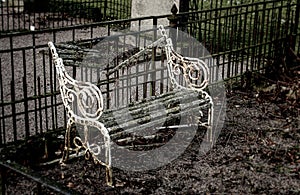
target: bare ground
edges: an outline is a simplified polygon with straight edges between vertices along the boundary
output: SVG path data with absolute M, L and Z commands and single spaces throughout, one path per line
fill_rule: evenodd
M 228 105 L 225 125 L 213 149 L 205 155 L 198 154 L 199 138 L 195 138 L 194 141 L 180 157 L 166 165 L 155 170 L 140 172 L 127 172 L 113 167 L 115 187 L 111 188 L 105 185 L 105 169 L 81 158 L 69 162 L 67 166 L 63 169 L 57 164 L 36 169 L 40 174 L 61 184 L 81 194 L 197 194 L 201 193 L 216 194 L 300 194 L 300 134 L 299 79 L 299 72 L 288 87 L 278 91 L 272 88 L 265 88 L 259 91 L 255 90 L 249 94 L 238 90 L 228 91 Z M 29 189 L 34 190 L 35 184 L 11 174 L 8 187 L 10 194 L 30 194 Z M 282 88 L 285 84 L 279 84 L 276 88 Z M 293 87 L 294 96 L 289 93 Z

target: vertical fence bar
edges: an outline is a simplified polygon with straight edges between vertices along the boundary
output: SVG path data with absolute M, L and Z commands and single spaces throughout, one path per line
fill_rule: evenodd
M 244 18 L 242 20 L 243 26 L 242 43 L 242 48 L 246 48 L 247 44 L 246 46 L 246 39 L 247 33 L 246 29 L 247 29 L 248 18 L 247 14 L 248 16 L 248 7 L 250 6 L 246 6 L 245 9 L 245 13 L 243 14 Z M 246 59 L 248 59 L 248 57 L 249 53 L 247 53 L 244 51 L 242 51 L 241 54 L 242 58 L 241 59 L 241 73 L 245 72 L 244 71 L 244 57 L 246 53 Z M 244 82 L 243 78 L 241 81 L 242 82 L 241 84 L 243 87 Z
M 20 15 L 21 11 L 20 6 L 20 1 L 22 0 L 18 0 L 17 5 L 18 3 L 17 8 L 17 14 L 18 14 L 17 18 L 18 22 L 16 23 L 18 23 L 18 27 L 16 28 L 20 29 Z
M 233 22 L 234 18 L 235 17 L 231 16 L 232 8 L 230 8 L 230 12 L 228 18 L 228 27 L 229 25 L 228 32 L 228 50 L 231 51 L 233 50 L 234 38 L 234 25 L 233 27 L 234 20 Z M 227 56 L 228 60 L 227 74 L 227 78 L 230 78 L 233 73 L 233 69 L 234 65 L 232 57 L 233 59 L 233 57 L 231 53 L 230 52 Z
M 130 67 L 126 67 L 126 78 L 127 76 L 126 81 L 126 85 L 127 83 L 126 90 L 127 95 L 126 100 L 126 105 L 128 105 L 130 103 L 131 99 L 131 76 L 130 72 L 131 74 L 131 69 Z M 124 45 L 125 47 L 125 44 Z
M 240 14 L 237 14 L 233 17 L 235 17 L 235 25 L 234 23 L 235 27 L 236 34 L 234 38 L 235 40 L 235 50 L 238 50 L 240 47 L 239 43 L 241 31 L 240 27 L 239 18 Z M 239 53 L 241 52 L 237 51 L 234 54 L 234 68 L 235 66 L 234 72 L 234 76 L 237 76 L 239 71 Z M 239 13 L 239 8 L 237 8 L 233 11 L 236 13 Z M 236 80 L 237 82 L 237 79 Z
M 90 37 L 92 40 L 93 36 L 93 29 L 94 29 L 91 25 L 90 30 Z
M 160 82 L 160 92 L 158 93 L 163 94 L 164 88 L 165 75 L 164 74 L 164 67 L 163 69 L 164 65 L 164 60 L 163 51 L 160 59 L 160 70 L 161 68 L 160 73 L 160 79 L 161 77 Z
M 292 5 L 291 1 L 288 1 L 287 6 L 286 16 L 285 31 L 286 37 L 285 50 L 286 62 L 287 68 L 293 66 L 293 62 L 290 61 L 291 57 L 290 59 L 291 54 L 290 56 L 290 52 L 293 47 L 293 38 L 294 40 L 293 34 L 293 30 L 291 22 L 294 18 L 294 12 L 292 10 Z
M 10 16 L 8 7 L 9 5 L 8 6 L 8 1 L 6 1 L 6 6 L 7 10 L 6 8 L 6 15 L 8 19 Z M 11 20 L 7 19 L 7 29 L 5 30 L 9 31 L 10 29 L 10 21 Z
M 276 23 L 276 27 L 275 31 L 276 33 L 275 38 L 276 40 L 280 40 L 281 36 L 281 30 L 280 32 L 281 24 L 281 20 L 282 10 L 282 6 L 278 8 L 278 14 L 276 19 L 277 19 Z M 275 44 L 275 57 L 277 61 L 282 55 L 281 50 L 282 41 L 276 41 Z
M 17 126 L 16 113 L 15 92 L 15 82 L 13 79 L 11 82 L 11 106 L 12 112 L 13 128 L 13 134 L 14 142 L 18 141 L 17 140 Z
M 237 20 L 237 29 L 238 35 L 236 37 L 236 41 L 237 43 L 236 48 L 239 49 L 243 46 L 241 46 L 242 34 L 242 30 L 243 32 L 242 25 L 242 21 L 243 21 L 242 17 L 242 13 L 239 12 L 242 12 L 242 7 L 239 7 L 237 10 L 239 13 L 236 20 Z M 236 71 L 235 75 L 238 76 L 236 75 L 242 74 L 241 67 L 242 69 L 243 63 L 241 60 L 242 52 L 238 50 L 238 52 L 236 54 Z
M 263 42 L 265 43 L 264 46 L 264 51 L 263 49 L 264 56 L 263 63 L 265 69 L 265 62 L 266 56 L 270 55 L 268 53 L 269 44 L 266 43 L 270 40 L 269 39 L 268 34 L 270 33 L 271 21 L 271 10 L 267 10 L 266 17 L 266 21 L 264 25 L 265 25 L 265 36 L 263 38 Z
M 57 88 L 56 81 L 57 81 L 56 76 L 57 76 L 55 67 L 53 67 L 52 56 L 50 55 L 51 51 L 50 53 L 49 51 L 50 58 L 49 58 L 51 66 L 51 70 L 54 70 L 53 75 L 53 81 L 55 81 L 51 83 L 53 83 L 53 89 L 52 87 L 53 93 L 55 92 Z M 53 110 L 55 120 L 54 120 L 56 125 L 55 126 L 56 130 L 58 127 L 58 111 L 57 106 L 58 104 L 57 99 L 57 95 L 54 95 L 54 103 L 55 107 L 54 108 L 54 112 Z M 54 41 L 55 39 L 55 32 L 54 34 Z
M 258 5 L 256 5 L 254 9 L 255 9 L 252 15 L 254 14 L 253 23 L 252 38 L 250 42 L 251 42 L 250 45 L 252 45 L 251 49 L 251 53 L 252 55 L 250 63 L 251 63 L 251 73 L 254 69 L 255 64 L 255 60 L 256 54 L 255 56 L 256 50 L 255 44 L 256 45 L 257 30 L 259 23 L 258 25 L 259 14 L 258 9 Z
M 0 83 L 1 87 L 0 85 L 1 91 L 1 102 L 3 106 L 2 107 L 2 128 L 3 126 L 2 131 L 2 136 L 3 140 L 0 141 L 2 145 L 5 145 L 6 143 L 6 129 L 5 114 L 5 109 L 3 103 L 4 105 L 4 95 L 3 80 L 2 72 L 3 71 L 0 71 Z M 2 66 L 2 62 L 0 57 L 0 70 L 3 70 L 1 69 L 3 68 Z
M 155 48 L 152 48 L 152 60 L 151 58 L 152 63 L 151 66 L 152 64 L 151 72 L 152 70 L 151 79 L 151 94 L 149 95 L 154 96 L 156 93 L 156 61 L 155 63 L 157 52 L 157 47 L 153 47 Z M 153 30 L 154 28 L 153 33 L 154 33 L 153 36 L 153 41 L 154 41 L 158 39 L 157 36 L 157 30 L 156 30 L 158 22 L 157 24 L 157 20 L 158 21 L 157 17 L 154 17 L 152 18 Z
M 215 53 L 218 53 L 222 51 L 223 51 L 222 38 L 222 20 L 220 19 L 219 18 L 218 25 L 216 32 L 216 36 L 218 37 L 216 41 L 217 41 L 217 52 Z M 220 80 L 219 79 L 219 76 L 222 80 L 222 75 L 220 75 L 220 55 L 217 55 L 216 64 L 216 81 Z M 221 16 L 221 14 L 219 10 L 216 10 L 215 17 L 217 17 Z M 221 67 L 222 69 L 222 66 Z
M 56 101 L 55 103 L 54 99 L 56 96 L 56 94 L 54 94 L 54 82 L 55 80 L 53 78 L 54 75 L 52 74 L 54 73 L 52 69 L 53 69 L 51 55 L 50 56 L 50 51 L 48 48 L 49 54 L 49 63 L 48 61 L 49 65 L 50 82 L 50 90 L 51 96 L 50 100 L 51 104 L 51 113 L 52 129 L 57 129 L 57 121 L 55 119 L 55 113 L 54 108 L 58 107 L 56 105 Z
M 0 147 L 3 147 L 4 143 L 3 145 L 2 136 L 2 130 L 4 126 L 3 125 L 1 119 L 0 121 Z M 3 117 L 3 116 L 2 115 L 2 117 Z
M 10 59 L 11 67 L 11 75 L 12 73 L 11 77 L 12 75 L 11 79 L 13 80 L 15 79 L 14 76 L 15 76 L 14 73 L 15 72 L 14 67 L 14 59 L 13 44 L 13 35 L 11 35 L 9 36 L 10 46 L 10 57 L 11 61 Z
M 0 147 L 2 147 L 4 145 L 5 141 L 5 126 L 4 107 L 3 105 L 1 106 L 2 108 L 2 116 L 1 114 L 2 119 L 0 127 Z M 1 72 L 2 68 L 2 61 L 0 57 L 0 85 L 1 99 L 1 103 L 3 104 L 4 99 L 2 98 L 4 97 L 3 92 L 2 71 Z
M 33 71 L 34 81 L 33 85 L 34 93 L 35 98 L 37 95 L 37 82 L 36 84 L 37 79 L 37 75 L 36 60 L 36 51 L 35 46 L 36 48 L 35 39 L 35 32 L 33 32 L 32 35 L 32 40 L 33 44 L 32 48 L 33 52 Z M 38 133 L 38 116 L 37 109 L 38 111 L 37 105 L 37 101 L 38 100 L 34 99 L 35 111 L 34 109 L 35 117 L 35 131 L 37 135 Z
M 270 8 L 271 12 L 270 10 L 270 15 L 272 19 L 270 19 L 270 27 L 269 34 L 266 36 L 268 36 L 268 40 L 270 40 L 271 44 L 269 44 L 268 51 L 268 53 L 270 58 L 273 57 L 272 51 L 273 52 L 272 48 L 273 40 L 274 26 L 274 22 L 273 18 L 275 17 L 274 10 L 274 3 L 271 9 Z
M 44 93 L 45 99 L 44 97 L 45 115 L 46 130 L 50 129 L 49 128 L 48 117 L 48 110 L 47 95 L 46 97 L 47 91 L 47 86 L 46 71 L 46 65 L 45 54 L 44 52 L 42 53 L 43 57 L 43 67 L 44 83 Z
M 110 92 L 110 75 L 108 74 L 110 67 L 109 68 L 110 64 L 109 59 L 107 60 L 106 73 L 107 73 L 106 76 L 106 82 L 107 80 L 106 88 L 107 92 L 106 101 L 106 106 L 108 110 L 110 107 L 110 99 L 111 101 Z M 115 99 L 117 99 L 118 93 L 117 94 L 117 89 L 115 89 L 116 93 L 115 94 Z M 116 107 L 118 104 L 118 100 L 115 100 Z M 108 43 L 108 48 L 110 47 L 110 43 L 108 41 L 107 45 Z M 117 88 L 117 84 L 115 84 L 115 88 Z M 109 50 L 107 50 L 108 54 L 109 56 Z M 113 91 L 112 92 L 113 94 Z
M 73 27 L 72 32 L 72 41 L 75 41 L 75 29 Z
M 293 50 L 297 49 L 294 47 L 296 46 L 297 34 L 299 37 L 299 33 L 298 31 L 299 27 L 300 13 L 300 0 L 297 0 L 297 2 L 295 14 L 295 22 L 293 32 L 294 36 L 295 36 L 293 45 L 295 46 L 291 49 L 295 49 Z M 299 52 L 300 54 L 300 51 L 298 51 Z
M 24 104 L 24 112 L 25 128 L 25 135 L 26 139 L 29 138 L 30 134 L 29 119 L 29 115 L 28 117 L 29 111 L 28 113 L 29 108 L 28 105 L 27 88 L 27 84 L 26 77 L 23 77 L 23 88 Z
M 261 25 L 260 33 L 259 42 L 262 43 L 264 42 L 264 38 L 265 32 L 264 34 L 265 28 L 265 20 L 267 19 L 266 16 L 266 3 L 263 4 L 262 14 L 261 18 L 262 18 L 263 25 Z M 258 60 L 258 69 L 260 69 L 260 66 L 262 62 L 262 57 L 263 56 L 259 55 L 260 56 Z M 261 44 L 259 48 L 259 49 L 258 53 L 261 54 L 262 54 L 264 45 Z
M 246 71 L 249 71 L 249 66 L 251 58 L 253 58 L 251 51 L 251 39 L 252 39 L 250 31 L 249 31 L 248 35 L 247 39 L 248 38 L 247 44 L 248 48 L 247 51 L 249 55 L 248 56 L 246 64 Z M 248 23 L 248 28 L 251 29 L 252 29 L 253 21 L 253 6 L 251 6 L 251 9 L 249 15 L 250 13 L 250 21 Z M 250 68 L 251 70 L 251 67 Z
M 125 93 L 124 95 L 125 91 L 125 87 L 126 87 L 124 76 L 125 68 L 124 66 L 120 71 L 122 71 L 122 72 L 121 76 L 124 77 L 120 79 L 120 80 L 122 84 L 121 86 L 122 94 L 120 95 L 121 99 L 121 103 L 122 101 L 121 105 L 124 105 L 124 102 L 127 101 L 123 99 L 125 99 Z
M 64 19 L 64 13 L 65 15 L 64 10 L 66 9 L 65 0 L 64 0 L 60 3 L 62 4 L 61 15 Z M 71 21 L 67 20 L 67 25 L 69 25 L 69 21 L 70 22 L 72 26 L 72 18 Z M 54 20 L 53 23 L 52 22 L 53 25 L 53 29 L 54 27 Z M 55 3 L 56 4 L 58 4 L 57 0 Z
M 15 30 L 15 20 L 13 19 L 12 21 L 12 30 Z M 12 9 L 14 10 L 16 6 L 15 5 L 15 1 L 13 0 L 12 3 Z M 12 18 L 14 18 L 15 18 L 15 13 L 13 10 L 12 14 L 10 14 Z M 9 17 L 8 18 L 9 20 Z
M 37 78 L 38 86 L 38 90 L 37 88 L 38 94 L 38 109 L 37 109 L 39 113 L 39 121 L 40 125 L 39 129 L 40 127 L 40 132 L 38 133 L 42 134 L 43 130 L 43 124 L 42 109 L 42 104 L 41 89 L 41 80 L 39 76 Z
M 0 3 L 1 9 L 1 14 L 0 12 L 1 22 L 1 31 L 4 31 L 4 5 L 2 5 L 5 3 L 2 3 L 1 5 Z
M 106 20 L 107 18 L 107 14 L 108 4 L 108 0 L 104 0 L 104 10 L 103 13 Z
M 23 79 L 23 91 L 24 103 L 24 107 L 25 115 L 24 113 L 25 127 L 25 135 L 27 139 L 30 135 L 29 128 L 29 121 L 28 110 L 29 110 L 28 106 L 28 102 L 27 85 L 27 73 L 26 58 L 25 49 L 22 50 L 23 62 L 23 70 L 24 74 Z
M 139 72 L 139 67 L 141 66 L 137 65 L 136 68 L 136 73 L 137 75 L 135 81 L 136 87 L 135 91 L 136 89 L 135 101 L 138 101 L 139 97 L 139 88 L 138 81 L 139 75 L 138 77 L 140 70 Z
M 37 6 L 36 5 L 37 1 L 35 2 L 34 3 L 34 9 L 32 14 L 33 20 L 29 22 L 31 22 L 30 26 L 31 25 L 34 26 L 36 29 L 36 12 Z
M 25 20 L 26 22 L 26 17 L 25 13 L 21 14 L 23 15 L 23 29 L 26 29 L 26 23 Z M 23 2 L 23 12 L 25 12 L 25 2 Z
M 125 1 L 127 2 L 126 7 L 127 8 L 126 11 L 126 19 L 130 17 L 131 13 L 131 7 L 132 1 Z

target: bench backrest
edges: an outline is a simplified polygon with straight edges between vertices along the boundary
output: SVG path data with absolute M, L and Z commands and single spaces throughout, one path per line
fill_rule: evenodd
M 192 90 L 201 92 L 207 87 L 209 80 L 209 73 L 207 64 L 202 60 L 198 58 L 185 57 L 175 51 L 173 47 L 172 39 L 168 37 L 167 33 L 163 26 L 159 26 L 160 31 L 165 40 L 165 47 L 167 60 L 169 76 L 171 81 L 175 88 Z M 180 77 L 180 75 L 184 77 L 185 85 L 181 85 L 178 78 Z
M 175 51 L 173 47 L 172 39 L 168 35 L 166 29 L 161 24 L 158 28 L 162 36 L 162 37 L 157 40 L 151 44 L 147 46 L 132 56 L 119 64 L 111 70 L 110 70 L 108 74 L 111 74 L 125 66 L 129 65 L 130 62 L 134 61 L 143 53 L 148 50 L 158 46 L 164 48 L 166 55 L 167 59 L 168 75 L 173 86 L 173 88 L 184 89 L 201 92 L 206 88 L 209 82 L 209 70 L 207 64 L 202 60 L 198 58 L 185 57 Z M 185 84 L 181 84 L 183 79 Z
M 162 37 L 135 54 L 128 59 L 119 64 L 107 73 L 109 75 L 122 69 L 122 67 L 126 67 L 130 62 L 134 61 L 146 50 L 154 47 L 161 46 L 164 48 L 167 60 L 168 75 L 172 84 L 174 89 L 183 89 L 201 92 L 205 94 L 204 90 L 208 84 L 209 73 L 206 63 L 198 58 L 184 57 L 173 49 L 173 45 L 172 42 L 163 26 L 159 26 L 158 29 L 161 33 Z M 53 44 L 50 41 L 49 45 L 55 65 L 60 87 L 61 94 L 63 98 L 63 102 L 70 117 L 71 116 L 82 117 L 79 119 L 91 119 L 95 120 L 99 119 L 104 109 L 102 93 L 98 87 L 88 82 L 78 81 L 69 76 L 65 69 L 62 59 L 58 57 L 57 51 Z M 79 108 L 74 110 L 74 106 Z
M 103 112 L 103 99 L 102 94 L 99 88 L 95 85 L 91 83 L 87 82 L 78 81 L 74 79 L 69 75 L 65 69 L 62 58 L 59 58 L 55 47 L 53 43 L 49 41 L 48 45 L 52 54 L 53 61 L 55 65 L 59 83 L 62 100 L 66 110 L 69 117 L 73 119 L 74 122 L 87 120 L 89 121 L 94 120 L 98 120 L 101 116 Z

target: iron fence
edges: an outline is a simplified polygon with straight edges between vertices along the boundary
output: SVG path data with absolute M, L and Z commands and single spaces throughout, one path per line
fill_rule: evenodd
M 56 43 L 65 42 L 96 42 L 114 34 L 115 32 L 127 27 L 134 21 L 140 23 L 144 20 L 151 20 L 154 25 L 158 24 L 160 20 L 169 16 L 165 16 L 149 17 L 97 23 L 30 32 L 16 33 L 1 35 L 0 66 L 1 70 L 0 77 L 1 114 L 0 119 L 0 145 L 26 138 L 33 135 L 64 126 L 65 116 L 57 113 L 63 113 L 63 107 L 58 96 L 55 72 L 48 55 L 46 42 L 51 41 Z M 188 22 L 182 24 L 187 32 L 198 39 L 209 50 L 213 60 L 209 62 L 212 82 L 231 78 L 241 75 L 246 71 L 263 70 L 280 56 L 284 57 L 287 50 L 291 49 L 299 54 L 299 0 L 295 3 L 288 1 L 280 1 L 276 0 L 246 5 L 215 9 L 208 11 L 203 11 L 177 14 L 178 16 L 185 15 L 189 16 Z M 70 64 L 70 71 L 76 73 L 74 65 Z
M 131 22 L 136 22 L 140 24 L 145 20 L 151 20 L 153 25 L 159 24 L 161 20 L 171 15 L 138 18 L 71 26 L 26 32 L 4 34 L 0 35 L 0 94 L 1 98 L 0 107 L 0 144 L 1 148 L 24 139 L 56 130 L 66 126 L 66 117 L 58 89 L 55 72 L 48 53 L 47 42 L 62 43 L 59 48 L 64 51 L 63 45 L 76 46 L 87 49 L 108 37 L 117 36 L 117 32 L 130 26 Z M 299 56 L 300 52 L 300 31 L 299 24 L 300 0 L 295 1 L 277 0 L 267 0 L 261 2 L 223 7 L 216 7 L 211 9 L 177 14 L 180 28 L 199 40 L 210 52 L 212 60 L 208 62 L 210 70 L 212 83 L 240 76 L 247 71 L 255 71 L 259 70 L 263 72 L 280 57 L 286 57 L 291 49 Z M 109 70 L 110 66 L 94 71 L 88 67 L 78 68 L 81 61 L 65 56 L 65 61 L 68 71 L 72 76 L 84 78 L 97 82 L 103 92 L 107 108 L 111 105 L 112 101 L 119 102 L 124 99 L 124 105 L 158 93 L 163 93 L 166 88 L 159 86 L 168 77 L 161 76 L 162 81 L 156 84 L 143 82 L 145 86 L 136 86 L 135 81 L 129 83 L 127 79 L 132 80 L 137 78 L 126 77 L 127 69 L 122 70 L 124 77 L 114 74 L 110 77 L 104 77 L 99 80 L 101 72 Z M 161 61 L 157 66 L 164 67 L 164 57 L 157 52 L 153 52 L 150 56 L 144 56 L 155 61 L 155 57 Z M 115 84 L 115 78 L 121 78 L 119 84 L 121 92 L 115 95 L 115 100 L 111 99 L 111 94 Z M 149 71 L 147 62 L 143 62 L 142 68 L 134 70 L 142 77 Z M 140 37 L 138 33 L 124 34 L 128 36 Z M 136 89 L 138 96 L 131 97 L 131 92 Z M 163 70 L 158 67 L 157 71 L 164 75 Z M 124 45 L 118 45 L 121 52 Z M 188 20 L 179 20 L 186 17 Z M 76 52 L 72 56 L 78 56 Z M 194 52 L 190 50 L 188 54 Z
M 32 170 L 24 167 L 12 162 L 2 162 L 1 160 L 0 165 L 0 169 L 1 173 L 0 178 L 0 184 L 1 182 L 0 190 L 1 194 L 8 194 L 7 192 L 8 182 L 14 180 L 14 178 L 18 177 L 23 182 L 17 181 L 15 181 L 14 186 L 15 189 L 17 189 L 19 184 L 20 185 L 25 185 L 23 188 L 23 192 L 28 192 L 28 187 L 30 187 L 30 192 L 34 193 L 35 194 L 56 194 L 71 195 L 79 194 L 79 193 L 73 190 L 69 189 L 62 185 L 58 184 L 52 180 L 48 179 L 50 178 L 45 178 L 40 175 Z
M 46 130 L 56 129 L 64 125 L 64 116 L 59 117 L 58 112 L 63 113 L 63 109 L 58 97 L 55 74 L 46 49 L 47 41 L 60 42 L 72 42 L 101 40 L 122 28 L 126 28 L 131 22 L 136 21 L 140 23 L 144 20 L 152 20 L 154 24 L 169 16 L 159 16 L 98 23 L 30 32 L 1 35 L 0 65 L 1 69 L 0 76 L 1 115 L 0 120 L 0 145 L 26 138 L 31 135 L 41 133 Z M 299 2 L 281 1 L 277 0 L 225 8 L 212 9 L 214 10 L 177 14 L 190 16 L 188 22 L 183 24 L 188 33 L 197 38 L 209 51 L 213 58 L 209 65 L 211 69 L 211 81 L 216 81 L 239 76 L 246 71 L 263 70 L 279 56 L 285 56 L 286 49 L 291 49 L 299 53 Z
M 3 34 L 15 32 L 53 28 L 68 26 L 104 21 L 129 18 L 131 13 L 131 0 L 54 0 L 47 0 L 43 1 L 33 0 L 4 0 L 0 2 L 0 33 Z
M 221 69 L 221 78 L 230 78 L 241 74 L 246 71 L 260 70 L 261 69 L 265 70 L 268 65 L 273 63 L 277 58 L 285 56 L 287 50 L 291 49 L 295 51 L 299 52 L 299 7 L 300 1 L 284 1 L 280 0 L 276 1 L 270 1 L 266 0 L 262 1 L 234 1 L 218 1 L 216 4 L 211 4 L 211 11 L 190 12 L 188 15 L 188 22 L 182 24 L 187 31 L 203 43 L 217 61 L 216 69 Z M 224 7 L 220 6 L 225 2 L 230 5 Z M 240 2 L 240 4 L 234 3 L 235 2 Z
M 48 54 L 47 42 L 50 41 L 57 43 L 61 43 L 72 42 L 68 44 L 78 43 L 80 39 L 82 43 L 91 44 L 112 35 L 119 30 L 127 27 L 130 22 L 136 21 L 139 23 L 143 20 L 153 20 L 154 24 L 160 19 L 149 17 L 144 18 L 98 23 L 93 24 L 36 31 L 2 35 L 1 38 L 0 63 L 0 80 L 1 112 L 0 127 L 1 125 L 0 144 L 2 146 L 10 142 L 14 142 L 25 139 L 33 135 L 56 129 L 65 126 L 65 115 L 63 106 L 59 97 L 58 86 L 54 69 Z M 69 63 L 68 70 L 76 77 L 76 64 Z M 108 91 L 103 89 L 104 96 Z M 107 82 L 103 81 L 103 86 Z M 67 66 L 69 61 L 66 61 Z

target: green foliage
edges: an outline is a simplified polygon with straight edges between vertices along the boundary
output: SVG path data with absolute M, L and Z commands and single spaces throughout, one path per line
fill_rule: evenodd
M 238 50 L 244 48 L 251 47 L 273 41 L 274 39 L 285 38 L 286 28 L 290 22 L 295 22 L 293 21 L 289 21 L 291 17 L 290 12 L 287 7 L 285 7 L 288 1 L 278 1 L 270 3 L 262 3 L 266 0 L 230 0 L 210 1 L 202 1 L 201 7 L 205 8 L 214 7 L 219 7 L 212 11 L 205 11 L 201 13 L 197 13 L 190 16 L 188 25 L 192 35 L 205 44 L 209 48 L 211 53 L 226 51 Z M 270 49 L 267 45 L 263 49 L 267 51 Z M 296 9 L 296 6 L 292 6 L 291 9 Z M 248 52 L 253 52 L 250 48 Z M 252 4 L 260 2 L 259 4 Z

